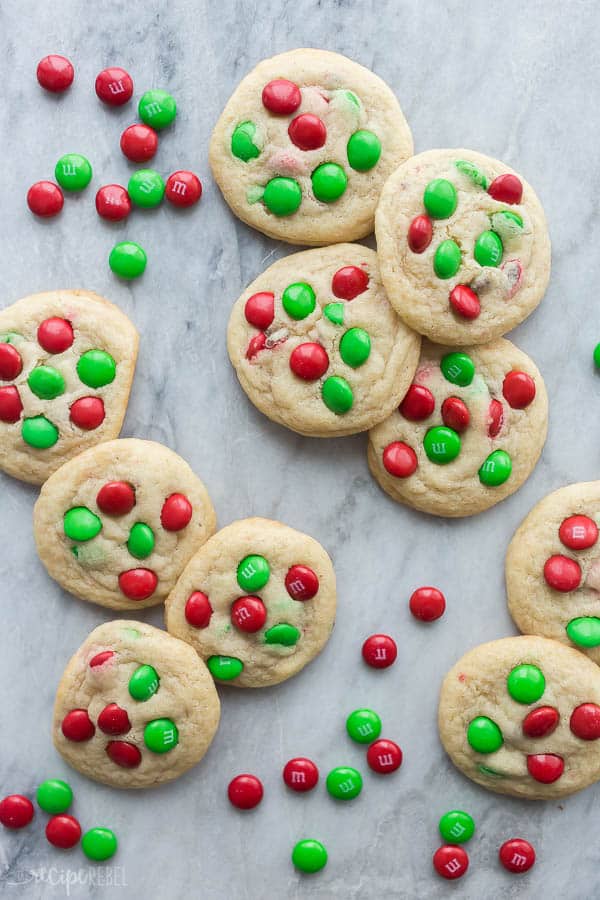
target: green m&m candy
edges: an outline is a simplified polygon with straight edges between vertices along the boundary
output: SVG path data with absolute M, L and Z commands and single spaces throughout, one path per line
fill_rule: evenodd
M 73 800 L 73 793 L 69 784 L 62 780 L 56 779 L 49 779 L 40 784 L 37 790 L 36 796 L 38 804 L 42 810 L 54 815 L 66 812 Z
M 134 242 L 124 241 L 116 244 L 111 251 L 109 258 L 109 265 L 113 273 L 126 280 L 131 280 L 142 275 L 146 267 L 147 261 L 146 253 L 140 245 Z
M 490 230 L 482 232 L 475 241 L 474 250 L 474 259 L 482 266 L 493 267 L 497 267 L 502 260 L 503 250 L 503 245 L 501 239 L 495 231 Z
M 160 754 L 168 752 L 178 745 L 179 737 L 179 733 L 176 724 L 169 718 L 161 718 L 150 721 L 144 728 L 144 741 L 148 749 L 152 752 Z
M 509 454 L 503 450 L 496 450 L 489 454 L 479 470 L 479 478 L 481 483 L 487 486 L 498 486 L 502 484 L 510 477 L 512 470 L 512 463 Z
M 594 349 L 593 354 L 594 363 L 597 369 L 600 369 L 600 343 L 598 343 Z
M 103 861 L 109 859 L 116 853 L 118 845 L 117 837 L 111 830 L 106 828 L 97 827 L 89 830 L 83 835 L 81 842 L 81 846 L 84 853 L 89 859 L 96 861 Z
M 276 216 L 283 217 L 293 214 L 300 206 L 302 198 L 302 193 L 299 183 L 294 179 L 288 177 L 276 176 L 269 181 L 266 185 L 263 192 L 262 199 L 266 207 Z
M 63 521 L 64 533 L 69 539 L 81 542 L 89 541 L 95 537 L 102 529 L 102 523 L 99 517 L 86 507 L 72 507 L 64 514 Z
M 158 691 L 160 684 L 160 679 L 156 670 L 151 666 L 147 664 L 143 664 L 134 671 L 129 681 L 128 688 L 131 698 L 144 703 Z
M 362 708 L 353 711 L 348 717 L 346 721 L 346 730 L 351 739 L 359 743 L 370 743 L 374 741 L 379 737 L 382 727 L 381 719 L 372 709 Z
M 455 162 L 456 168 L 464 175 L 471 180 L 472 183 L 486 190 L 489 185 L 489 180 L 484 173 L 480 171 L 474 163 L 464 160 L 459 160 Z
M 77 373 L 81 381 L 88 386 L 94 388 L 98 388 L 106 385 L 112 383 L 116 375 L 116 363 L 113 357 L 108 353 L 102 350 L 96 349 L 92 349 L 82 354 L 77 364 Z
M 461 266 L 461 253 L 460 248 L 456 242 L 450 239 L 441 242 L 436 249 L 434 257 L 434 271 L 438 278 L 443 279 L 447 279 L 453 277 Z
M 237 570 L 237 580 L 240 587 L 244 590 L 251 593 L 262 589 L 268 582 L 270 575 L 270 568 L 268 562 L 263 556 L 255 554 L 250 554 L 243 559 L 238 565 Z
M 328 858 L 327 852 L 323 844 L 316 840 L 312 839 L 305 839 L 297 843 L 294 847 L 292 853 L 292 861 L 294 866 L 301 871 L 307 873 L 314 873 L 323 869 L 327 862 Z
M 343 415 L 351 409 L 353 404 L 353 393 L 351 388 L 346 379 L 340 376 L 330 376 L 324 382 L 321 389 L 322 398 L 324 403 L 331 411 L 337 415 Z
M 441 465 L 446 464 L 454 460 L 460 452 L 461 446 L 461 439 L 457 432 L 446 426 L 436 426 L 429 429 L 424 437 L 423 444 L 426 454 L 431 462 Z
M 144 523 L 138 522 L 132 526 L 127 543 L 127 547 L 131 555 L 139 559 L 143 559 L 149 556 L 153 551 L 155 544 L 155 538 L 154 533 L 150 527 Z
M 545 678 L 542 672 L 537 666 L 529 664 L 522 664 L 513 668 L 509 674 L 507 680 L 507 690 L 511 697 L 516 701 L 523 704 L 530 704 L 535 702 L 541 698 L 545 689 Z
M 223 681 L 233 680 L 240 675 L 244 667 L 242 661 L 234 657 L 222 656 L 210 656 L 207 661 L 207 666 L 213 677 Z
M 344 321 L 344 304 L 339 302 L 333 302 L 326 305 L 323 310 L 325 317 L 334 324 L 338 325 L 342 325 Z M 599 360 L 600 358 L 600 344 L 598 345 L 599 351 Z M 600 361 L 597 365 L 600 367 Z
M 256 132 L 256 125 L 251 121 L 246 121 L 237 125 L 232 134 L 231 143 L 231 151 L 234 156 L 245 162 L 260 155 L 260 148 L 254 143 L 254 139 Z
M 470 746 L 478 753 L 487 754 L 497 751 L 504 744 L 502 733 L 500 729 L 494 721 L 485 716 L 478 716 L 471 721 L 467 730 L 467 739 Z
M 491 778 L 505 778 L 504 774 L 497 771 L 490 767 L 483 765 L 478 765 L 478 771 L 487 776 Z
M 326 785 L 328 793 L 337 799 L 348 800 L 352 799 L 358 796 L 361 792 L 363 783 L 361 774 L 354 767 L 336 767 L 329 772 L 326 781 Z
M 138 113 L 143 122 L 156 130 L 159 130 L 169 125 L 175 119 L 177 112 L 177 107 L 174 99 L 170 94 L 163 90 L 151 90 L 144 93 L 139 102 L 138 107 Z
M 58 440 L 59 434 L 58 428 L 48 419 L 42 415 L 37 415 L 39 416 L 24 418 L 21 430 L 21 435 L 25 443 L 37 449 L 47 449 L 54 445 Z
M 451 810 L 446 813 L 440 818 L 439 825 L 439 831 L 444 841 L 451 844 L 459 843 L 463 843 L 471 839 L 475 830 L 475 824 L 473 818 L 466 812 L 459 810 Z
M 29 375 L 27 381 L 29 387 L 36 396 L 41 399 L 53 399 L 63 394 L 65 390 L 65 381 L 62 375 L 58 370 L 51 366 L 41 365 L 33 369 Z
M 322 202 L 329 203 L 336 201 L 345 192 L 347 185 L 347 177 L 342 167 L 338 164 L 329 162 L 330 163 L 323 163 L 314 170 L 311 177 L 313 192 L 317 200 Z
M 588 648 L 600 645 L 600 618 L 588 616 L 573 618 L 566 627 L 566 631 L 568 636 L 571 641 L 579 646 Z
M 341 357 L 344 362 L 351 367 L 356 368 L 364 364 L 370 355 L 371 345 L 370 336 L 364 329 L 357 327 L 353 327 L 344 333 L 341 339 L 339 347 Z
M 457 196 L 455 187 L 451 182 L 445 179 L 435 179 L 428 183 L 424 191 L 423 202 L 426 210 L 431 217 L 435 219 L 442 219 L 450 217 L 455 211 L 457 204 Z
M 443 357 L 440 363 L 440 367 L 443 375 L 450 382 L 459 386 L 467 386 L 471 384 L 475 373 L 475 366 L 472 360 L 467 354 L 459 352 L 451 352 Z
M 70 153 L 61 157 L 56 164 L 55 169 L 55 176 L 56 180 L 61 187 L 68 191 L 75 192 L 83 190 L 90 183 L 92 176 L 92 168 L 88 160 L 82 155 L 74 153 Z
M 379 160 L 381 155 L 381 143 L 377 135 L 370 131 L 366 130 L 359 130 L 352 135 L 348 141 L 347 146 L 347 155 L 350 166 L 357 171 L 367 171 L 373 168 Z
M 298 628 L 286 623 L 280 623 L 270 628 L 265 632 L 264 637 L 265 643 L 270 644 L 279 644 L 283 646 L 292 646 L 296 644 L 300 637 L 300 632 Z
M 130 177 L 127 190 L 132 202 L 139 207 L 146 208 L 152 208 L 160 205 L 164 195 L 165 189 L 165 182 L 157 171 L 149 169 L 143 169 L 135 172 Z
M 312 313 L 315 308 L 316 302 L 316 296 L 314 290 L 308 283 L 302 282 L 298 282 L 287 286 L 283 292 L 282 297 L 282 305 L 287 314 L 294 320 L 302 320 Z
M 503 211 L 492 214 L 491 219 L 492 230 L 497 233 L 502 241 L 515 237 L 521 234 L 523 230 L 523 218 L 518 214 L 511 211 Z

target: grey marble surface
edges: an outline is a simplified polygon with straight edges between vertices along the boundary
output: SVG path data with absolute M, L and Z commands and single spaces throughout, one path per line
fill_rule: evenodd
M 171 786 L 132 795 L 97 786 L 67 768 L 52 748 L 49 732 L 54 691 L 67 658 L 106 613 L 74 599 L 50 580 L 36 557 L 30 523 L 37 490 L 0 476 L 0 577 L 2 608 L 0 639 L 0 792 L 31 792 L 42 777 L 66 777 L 76 789 L 75 811 L 86 827 L 104 823 L 117 831 L 122 845 L 111 866 L 90 867 L 79 850 L 64 854 L 45 843 L 42 814 L 23 833 L 0 833 L 0 893 L 8 898 L 105 897 L 259 900 L 266 898 L 585 898 L 599 895 L 597 786 L 561 803 L 529 804 L 485 793 L 452 769 L 438 742 L 435 721 L 438 686 L 446 670 L 469 646 L 514 632 L 504 604 L 503 555 L 513 530 L 537 499 L 566 482 L 598 478 L 597 408 L 600 385 L 590 354 L 600 335 L 596 285 L 600 282 L 599 231 L 598 8 L 594 1 L 506 3 L 297 0 L 293 3 L 173 0 L 117 2 L 5 0 L 0 4 L 2 177 L 0 232 L 3 306 L 35 290 L 79 286 L 97 290 L 119 304 L 133 318 L 142 336 L 138 368 L 123 434 L 160 440 L 187 458 L 209 487 L 221 525 L 252 513 L 278 518 L 317 537 L 334 557 L 339 583 L 339 615 L 332 639 L 318 661 L 289 683 L 261 692 L 222 690 L 222 726 L 203 764 Z M 414 134 L 416 148 L 470 147 L 506 160 L 532 181 L 547 211 L 553 243 L 553 273 L 545 302 L 513 337 L 535 359 L 546 379 L 551 405 L 549 437 L 541 462 L 521 492 L 472 521 L 444 521 L 409 512 L 384 496 L 367 474 L 364 437 L 324 441 L 299 438 L 263 419 L 241 392 L 226 357 L 225 330 L 230 306 L 245 285 L 271 262 L 290 251 L 243 226 L 228 211 L 208 173 L 207 146 L 212 125 L 239 78 L 264 56 L 297 46 L 321 46 L 345 53 L 379 73 L 396 90 Z M 154 165 L 162 172 L 192 167 L 205 181 L 201 205 L 185 214 L 166 206 L 152 212 L 136 212 L 126 224 L 108 225 L 97 218 L 92 200 L 99 184 L 127 179 L 131 167 L 118 151 L 119 134 L 134 118 L 134 106 L 107 110 L 92 93 L 96 73 L 110 63 L 130 69 L 137 89 L 168 88 L 180 103 L 177 124 L 163 135 Z M 325 774 L 334 764 L 355 764 L 365 771 L 364 752 L 345 737 L 344 716 L 360 704 L 374 707 L 384 718 L 384 734 L 400 742 L 406 759 L 400 772 L 386 780 L 366 772 L 362 797 L 341 807 L 321 787 L 309 796 L 291 795 L 281 786 L 281 765 L 293 755 L 310 755 Z M 94 164 L 94 182 L 84 194 L 67 199 L 61 218 L 44 223 L 33 219 L 24 202 L 29 183 L 52 175 L 56 158 L 68 151 L 84 152 Z M 452 806 L 468 809 L 477 821 L 469 874 L 454 885 L 440 881 L 430 871 L 439 815 Z M 110 247 L 125 237 L 141 241 L 150 256 L 146 275 L 132 286 L 116 281 L 106 265 Z M 36 61 L 48 52 L 64 52 L 76 63 L 76 83 L 62 98 L 43 94 L 35 80 Z M 448 596 L 448 614 L 429 628 L 410 619 L 407 596 L 422 583 L 436 583 Z M 501 870 L 495 859 L 500 842 L 517 834 L 531 839 L 539 854 L 537 867 L 520 879 Z M 230 777 L 243 770 L 258 773 L 267 794 L 260 808 L 245 815 L 230 809 L 224 793 Z M 330 865 L 318 876 L 301 877 L 288 862 L 292 845 L 302 836 L 318 836 L 330 850 Z M 395 635 L 401 651 L 394 668 L 377 673 L 360 664 L 363 637 L 379 629 Z M 144 617 L 160 625 L 159 610 Z

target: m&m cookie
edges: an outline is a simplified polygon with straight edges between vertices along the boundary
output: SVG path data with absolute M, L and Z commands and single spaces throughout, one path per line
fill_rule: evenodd
M 182 458 L 162 444 L 136 439 L 124 439 L 104 443 L 81 454 L 61 467 L 44 485 L 34 509 L 34 531 L 38 552 L 50 575 L 75 596 L 114 609 L 143 608 L 161 603 L 171 590 L 190 558 L 215 531 L 215 513 L 204 485 Z
M 188 642 L 206 662 L 215 680 L 242 687 L 262 687 L 279 683 L 296 674 L 319 653 L 329 638 L 333 626 L 336 606 L 335 574 L 329 556 L 316 540 L 281 523 L 261 518 L 251 518 L 235 522 L 214 535 L 191 560 L 165 604 L 166 624 L 170 633 Z
M 534 191 L 523 178 L 501 162 L 469 150 L 434 150 L 416 155 L 399 167 L 386 183 L 376 215 L 376 236 L 382 276 L 390 301 L 407 324 L 435 342 L 454 346 L 485 343 L 504 334 L 524 320 L 537 306 L 545 293 L 550 273 L 550 242 L 543 210 Z
M 92 779 L 120 788 L 144 788 L 175 779 L 197 763 L 207 751 L 219 724 L 220 704 L 213 682 L 205 665 L 188 645 L 163 631 L 138 621 L 118 620 L 102 624 L 91 633 L 69 662 L 59 684 L 54 708 L 53 737 L 56 748 L 70 765 Z
M 418 360 L 420 337 L 406 327 L 390 306 L 381 283 L 375 252 L 356 244 L 341 244 L 294 254 L 275 262 L 246 289 L 233 308 L 228 327 L 228 351 L 242 387 L 254 405 L 271 419 L 299 433 L 317 437 L 340 436 L 363 431 L 386 418 L 399 403 L 413 376 Z
M 395 96 L 382 80 L 366 68 L 338 54 L 322 50 L 297 49 L 263 61 L 243 79 L 228 102 L 214 130 L 210 146 L 210 162 L 214 176 L 234 214 L 266 235 L 291 243 L 316 246 L 361 238 L 373 232 L 375 210 L 384 181 L 413 151 L 412 136 Z
M 521 636 L 501 639 L 475 647 L 463 656 L 448 673 L 442 685 L 439 704 L 438 723 L 441 740 L 453 763 L 472 780 L 494 792 L 532 799 L 552 799 L 573 793 L 600 779 L 600 671 L 596 665 L 575 650 L 543 637 Z
M 517 490 L 531 473 L 541 453 L 547 430 L 547 395 L 542 377 L 531 359 L 507 340 L 501 339 L 487 345 L 458 350 L 423 341 L 421 357 L 414 380 L 398 407 L 387 420 L 369 432 L 368 460 L 371 472 L 382 488 L 395 500 L 423 511 L 442 516 L 457 517 L 475 514 L 494 505 Z
M 25 297 L 0 312 L 0 469 L 17 478 L 39 485 L 64 462 L 83 450 L 119 435 L 127 405 L 138 351 L 138 334 L 132 323 L 116 306 L 94 293 L 77 290 L 59 290 Z
M 561 641 L 587 654 L 600 665 L 600 481 L 568 485 L 546 496 L 529 513 L 517 530 L 509 546 L 506 559 L 506 582 L 509 610 L 518 628 L 526 634 L 537 634 Z

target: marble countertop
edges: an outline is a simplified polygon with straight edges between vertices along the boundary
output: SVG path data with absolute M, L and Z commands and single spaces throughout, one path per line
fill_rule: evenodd
M 106 897 L 259 900 L 266 898 L 465 898 L 590 897 L 600 895 L 595 833 L 600 785 L 559 803 L 527 803 L 497 796 L 474 786 L 451 766 L 438 741 L 435 721 L 438 689 L 445 671 L 470 646 L 515 632 L 505 606 L 502 557 L 516 525 L 539 498 L 565 483 L 598 478 L 599 447 L 596 415 L 600 386 L 590 356 L 600 334 L 596 286 L 600 280 L 598 196 L 600 128 L 595 95 L 600 65 L 597 49 L 598 7 L 592 0 L 552 4 L 538 0 L 493 4 L 339 0 L 193 2 L 189 0 L 91 4 L 82 0 L 3 0 L 0 8 L 2 177 L 0 236 L 2 307 L 35 290 L 81 286 L 105 294 L 131 316 L 141 333 L 140 358 L 123 434 L 160 440 L 186 457 L 208 486 L 221 525 L 252 514 L 274 517 L 316 536 L 333 556 L 339 581 L 339 616 L 328 648 L 303 674 L 276 688 L 251 692 L 224 688 L 222 726 L 204 762 L 174 784 L 145 793 L 122 793 L 90 782 L 64 765 L 48 738 L 54 692 L 67 659 L 106 613 L 67 595 L 47 576 L 35 553 L 30 520 L 36 489 L 0 476 L 1 692 L 0 793 L 31 792 L 43 777 L 65 777 L 72 783 L 82 824 L 113 826 L 122 843 L 110 866 L 88 866 L 80 850 L 64 854 L 45 843 L 41 814 L 23 833 L 0 833 L 0 894 L 9 898 Z M 248 403 L 226 358 L 225 330 L 231 304 L 247 283 L 290 248 L 261 236 L 232 218 L 208 172 L 207 148 L 211 127 L 238 80 L 261 58 L 297 46 L 320 46 L 347 54 L 380 74 L 396 91 L 414 134 L 416 150 L 453 146 L 477 149 L 514 165 L 535 186 L 547 213 L 553 244 L 553 272 L 545 302 L 512 337 L 532 355 L 545 377 L 550 398 L 550 429 L 544 456 L 527 484 L 509 500 L 472 520 L 446 521 L 411 512 L 388 499 L 368 476 L 365 436 L 323 441 L 301 438 L 269 422 Z M 105 109 L 93 94 L 94 75 L 107 64 L 121 64 L 133 74 L 137 96 L 147 88 L 164 87 L 176 96 L 180 111 L 175 126 L 163 134 L 154 166 L 162 172 L 192 167 L 204 181 L 200 207 L 182 213 L 166 205 L 113 226 L 97 219 L 93 199 L 99 184 L 126 181 L 131 167 L 117 148 L 121 129 L 134 120 L 135 108 Z M 293 755 L 310 755 L 324 774 L 336 764 L 364 765 L 364 751 L 345 737 L 346 713 L 364 704 L 381 712 L 385 736 L 398 740 L 404 751 L 403 769 L 386 780 L 366 771 L 360 798 L 341 807 L 321 787 L 310 795 L 290 795 L 281 784 L 281 766 Z M 85 193 L 68 199 L 55 221 L 35 221 L 24 204 L 29 184 L 52 175 L 56 158 L 73 150 L 91 159 L 95 178 Z M 470 810 L 477 823 L 468 875 L 452 886 L 431 873 L 438 817 L 453 806 Z M 48 52 L 63 52 L 76 64 L 76 82 L 65 96 L 46 96 L 34 81 L 37 61 Z M 145 277 L 130 285 L 117 281 L 106 264 L 111 245 L 124 238 L 140 241 L 150 257 Z M 225 785 L 240 770 L 258 773 L 265 783 L 265 800 L 253 813 L 241 814 L 228 806 Z M 447 615 L 429 627 L 411 620 L 406 601 L 416 585 L 437 584 L 447 595 Z M 495 861 L 499 844 L 516 834 L 533 841 L 539 862 L 527 876 L 510 876 Z M 360 664 L 360 643 L 374 631 L 387 631 L 399 641 L 399 659 L 391 669 L 379 673 Z M 303 836 L 319 837 L 329 849 L 329 867 L 313 878 L 297 874 L 288 859 L 293 844 Z M 143 617 L 160 625 L 157 609 Z

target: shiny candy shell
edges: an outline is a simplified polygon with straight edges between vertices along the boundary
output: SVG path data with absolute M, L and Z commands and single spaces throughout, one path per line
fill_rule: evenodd
M 0 824 L 9 829 L 15 830 L 26 826 L 32 821 L 34 814 L 34 809 L 33 805 L 29 799 L 22 795 L 15 794 L 4 797 L 0 802 Z
M 426 387 L 414 382 L 409 388 L 403 400 L 400 405 L 399 410 L 402 416 L 411 421 L 422 421 L 426 419 L 433 413 L 435 406 L 435 400 L 431 391 Z
M 318 769 L 314 762 L 307 758 L 300 757 L 289 760 L 286 764 L 282 773 L 285 784 L 292 790 L 298 792 L 306 792 L 312 790 L 317 784 L 319 777 Z
M 308 113 L 306 113 L 293 118 L 288 128 L 288 134 L 292 143 L 302 150 L 307 151 L 318 149 L 325 144 L 327 137 L 327 130 L 323 121 L 318 116 Z
M 18 351 L 12 344 L 6 343 L 0 343 L 0 380 L 6 381 L 10 381 L 17 377 L 22 371 L 23 365 L 21 357 Z
M 382 458 L 383 466 L 389 474 L 395 477 L 403 478 L 408 477 L 416 471 L 418 464 L 418 460 L 415 451 L 406 443 L 399 441 L 388 444 L 383 452 Z
M 460 434 L 466 430 L 470 421 L 470 414 L 466 405 L 460 398 L 454 397 L 449 397 L 443 402 L 441 410 L 442 418 L 445 425 Z
M 64 203 L 64 196 L 62 191 L 58 185 L 50 181 L 40 181 L 33 184 L 29 189 L 27 195 L 27 203 L 30 211 L 39 217 L 44 218 L 48 218 L 58 214 L 62 210 Z
M 128 102 L 132 97 L 134 87 L 132 78 L 125 70 L 119 67 L 111 67 L 101 71 L 96 78 L 95 83 L 95 90 L 98 97 L 102 102 L 112 106 L 121 106 Z
M 415 253 L 423 253 L 431 243 L 433 232 L 433 224 L 428 215 L 419 215 L 413 219 L 409 227 L 407 240 L 410 250 Z
M 513 838 L 503 843 L 499 849 L 499 859 L 504 868 L 513 873 L 523 873 L 527 871 L 534 865 L 536 857 L 535 851 L 533 847 L 528 841 L 518 838 Z
M 199 628 L 204 628 L 208 626 L 213 612 L 212 606 L 207 595 L 200 591 L 194 591 L 189 597 L 185 606 L 185 616 L 186 620 L 192 627 Z
M 267 616 L 267 611 L 265 606 L 261 599 L 253 596 L 239 597 L 232 605 L 231 610 L 231 619 L 233 624 L 242 631 L 248 633 L 254 633 L 260 630 L 264 626 Z
M 75 742 L 83 742 L 91 739 L 95 733 L 95 727 L 88 714 L 87 710 L 83 709 L 75 709 L 67 713 L 63 719 L 61 726 L 62 734 L 69 740 Z
M 133 601 L 141 601 L 149 598 L 155 592 L 158 582 L 158 578 L 154 572 L 146 568 L 135 568 L 122 572 L 119 576 L 118 581 L 120 589 L 127 598 Z
M 69 849 L 75 846 L 79 842 L 81 835 L 81 827 L 77 819 L 70 815 L 54 815 L 48 822 L 46 826 L 45 833 L 47 840 L 54 846 L 64 849 Z
M 100 217 L 113 221 L 119 221 L 125 219 L 129 214 L 131 210 L 131 201 L 126 189 L 122 186 L 117 184 L 109 184 L 101 187 L 96 194 L 95 203 L 97 212 Z
M 15 423 L 20 419 L 23 409 L 23 405 L 17 388 L 13 386 L 0 387 L 0 421 L 7 423 Z
M 497 201 L 510 204 L 519 204 L 522 198 L 523 186 L 519 178 L 515 175 L 508 173 L 496 177 L 488 187 L 488 193 Z
M 560 756 L 553 754 L 538 754 L 527 756 L 527 768 L 530 775 L 537 781 L 541 783 L 548 784 L 553 783 L 559 779 L 564 771 L 564 761 Z
M 589 702 L 582 704 L 575 708 L 570 718 L 570 728 L 571 732 L 581 739 L 588 741 L 597 740 L 600 736 L 600 706 L 594 703 Z
M 301 95 L 299 87 L 294 83 L 286 79 L 281 78 L 270 81 L 263 89 L 262 94 L 262 101 L 265 108 L 274 114 L 279 115 L 288 115 L 296 111 L 301 103 Z
M 466 319 L 471 320 L 476 318 L 480 315 L 481 309 L 481 305 L 477 294 L 470 288 L 466 285 L 460 284 L 454 287 L 450 293 L 449 298 L 450 304 L 456 313 Z
M 503 382 L 503 395 L 511 408 L 518 409 L 523 409 L 529 406 L 534 399 L 536 394 L 535 382 L 531 376 L 524 372 L 513 370 L 506 375 Z
M 48 779 L 39 785 L 37 789 L 36 796 L 37 802 L 41 809 L 48 813 L 53 814 L 64 813 L 69 807 L 73 800 L 73 792 L 69 784 L 62 780 L 58 779 Z
M 594 545 L 598 538 L 598 528 L 595 522 L 590 518 L 584 515 L 575 515 L 564 519 L 559 528 L 559 537 L 564 546 L 573 550 L 579 550 L 586 549 Z
M 312 599 L 317 593 L 319 589 L 319 579 L 316 573 L 309 567 L 302 565 L 294 565 L 288 571 L 285 578 L 285 586 L 288 593 L 294 600 L 301 601 L 306 601 Z
M 433 857 L 433 865 L 437 873 L 442 877 L 449 880 L 454 880 L 463 876 L 467 871 L 469 864 L 469 859 L 467 853 L 462 847 L 454 845 L 443 845 L 436 850 Z
M 161 523 L 163 528 L 168 531 L 173 532 L 179 531 L 185 528 L 190 523 L 193 513 L 192 505 L 186 496 L 180 493 L 173 493 L 164 502 L 161 512 Z
M 107 482 L 99 491 L 96 498 L 96 502 L 100 510 L 106 514 L 117 516 L 124 515 L 131 511 L 136 502 L 134 489 L 131 484 L 121 481 Z
M 389 774 L 395 771 L 401 766 L 403 755 L 400 747 L 393 741 L 386 739 L 379 739 L 370 745 L 367 751 L 366 757 L 368 765 L 371 769 L 379 774 Z
M 123 768 L 135 768 L 140 765 L 142 758 L 142 754 L 138 747 L 131 743 L 126 741 L 110 741 L 106 747 L 106 753 L 113 762 Z
M 128 280 L 134 279 L 142 275 L 146 267 L 147 261 L 147 257 L 145 252 L 139 244 L 129 241 L 124 241 L 116 244 L 111 251 L 109 258 L 109 265 L 112 271 L 121 278 Z
M 165 91 L 160 89 L 147 91 L 141 98 L 138 105 L 138 113 L 143 122 L 157 130 L 159 130 L 171 124 L 175 118 L 177 113 L 177 108 L 175 100 L 172 96 Z
M 411 612 L 414 617 L 422 621 L 428 622 L 433 621 L 441 617 L 445 610 L 446 604 L 444 595 L 440 590 L 434 587 L 426 586 L 415 590 L 411 596 L 409 602 L 409 607 Z
M 244 310 L 245 316 L 248 323 L 260 329 L 267 329 L 272 323 L 274 319 L 274 294 L 271 292 L 259 292 L 249 297 L 245 304 Z
M 116 853 L 118 845 L 117 837 L 110 829 L 99 827 L 95 827 L 86 832 L 83 836 L 81 844 L 84 854 L 90 859 L 97 861 L 103 861 L 110 858 Z
M 70 408 L 69 416 L 72 423 L 83 430 L 92 430 L 100 426 L 104 420 L 105 416 L 105 407 L 102 399 L 98 397 L 83 397 L 73 403 Z
M 189 207 L 195 204 L 200 200 L 202 193 L 202 185 L 200 180 L 193 172 L 185 170 L 179 170 L 169 175 L 166 182 L 165 193 L 166 199 L 175 206 L 184 208 Z
M 256 807 L 261 801 L 264 793 L 262 783 L 256 776 L 249 774 L 240 774 L 231 780 L 228 786 L 228 797 L 231 804 L 237 808 L 247 810 Z
M 329 366 L 329 358 L 325 349 L 321 344 L 312 342 L 307 342 L 297 346 L 292 352 L 289 359 L 289 364 L 292 371 L 297 377 L 307 381 L 311 381 L 319 379 L 327 370 Z
M 395 661 L 397 657 L 397 647 L 396 643 L 389 635 L 383 634 L 374 634 L 365 640 L 362 647 L 362 654 L 363 658 L 368 665 L 376 669 L 386 668 L 392 665 Z
M 115 703 L 110 703 L 98 714 L 97 724 L 101 731 L 110 735 L 120 735 L 125 733 L 131 729 L 131 723 L 127 711 Z
M 148 125 L 136 123 L 126 128 L 121 135 L 120 142 L 120 147 L 123 154 L 131 161 L 138 163 L 146 162 L 153 158 L 156 153 L 158 146 L 158 136 L 156 131 Z
M 73 327 L 69 321 L 60 317 L 51 317 L 44 320 L 39 326 L 37 330 L 37 340 L 43 349 L 52 354 L 56 354 L 61 353 L 68 349 L 73 343 L 74 339 Z
M 566 593 L 576 589 L 581 582 L 582 575 L 580 567 L 576 561 L 561 555 L 553 555 L 545 561 L 543 572 L 544 578 L 549 587 L 560 592 Z
M 36 73 L 38 82 L 43 88 L 53 93 L 59 93 L 64 91 L 72 84 L 74 77 L 74 69 L 70 60 L 63 56 L 55 54 L 51 54 L 43 58 L 38 64 Z
M 531 738 L 538 738 L 548 736 L 555 730 L 559 723 L 560 718 L 559 713 L 554 707 L 546 706 L 542 706 L 530 711 L 522 722 L 522 729 L 524 736 Z
M 365 270 L 357 266 L 350 265 L 341 268 L 333 275 L 331 288 L 335 297 L 349 301 L 353 299 L 368 289 L 369 277 Z

